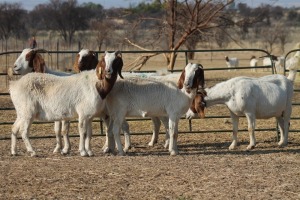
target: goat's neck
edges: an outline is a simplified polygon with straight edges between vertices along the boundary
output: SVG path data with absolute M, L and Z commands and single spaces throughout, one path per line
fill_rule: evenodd
M 52 70 L 45 65 L 45 73 L 54 74 L 52 75 L 61 76 L 68 76 L 73 74 L 71 73 L 64 72 Z
M 297 70 L 291 70 L 290 69 L 289 74 L 287 78 L 292 81 L 294 81 L 296 77 L 297 73 Z
M 190 93 L 187 92 L 185 88 L 182 88 L 181 91 L 182 92 L 190 99 L 190 103 L 191 105 L 192 101 L 195 97 L 197 93 L 197 88 L 192 89 Z
M 218 84 L 212 88 L 206 89 L 207 95 L 204 99 L 205 102 L 207 107 L 212 106 L 218 104 L 224 104 L 229 100 L 231 96 L 229 88 L 227 88 L 225 84 Z
M 99 94 L 102 99 L 105 99 L 108 94 L 112 89 L 117 79 L 118 74 L 112 74 L 110 78 L 106 78 L 106 76 L 104 79 L 97 82 L 96 87 Z

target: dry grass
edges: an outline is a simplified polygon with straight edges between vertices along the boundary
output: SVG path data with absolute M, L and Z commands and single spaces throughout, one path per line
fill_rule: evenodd
M 153 148 L 146 146 L 150 139 L 150 135 L 136 135 L 132 136 L 133 147 L 126 156 L 105 155 L 100 151 L 105 139 L 103 136 L 94 137 L 92 141 L 95 157 L 89 158 L 80 157 L 78 151 L 78 138 L 71 138 L 72 148 L 70 155 L 66 156 L 52 154 L 55 144 L 55 138 L 31 140 L 39 156 L 35 158 L 28 157 L 22 140 L 18 141 L 18 149 L 20 156 L 10 157 L 10 140 L 0 140 L 0 199 L 156 199 L 176 199 L 180 200 L 197 199 L 299 199 L 300 175 L 300 136 L 298 132 L 291 132 L 289 136 L 289 146 L 281 149 L 277 147 L 276 135 L 274 131 L 256 132 L 257 148 L 249 152 L 245 150 L 249 142 L 249 138 L 246 132 L 239 133 L 239 147 L 233 151 L 228 150 L 231 140 L 230 131 L 226 133 L 205 132 L 211 130 L 230 130 L 232 125 L 223 119 L 192 119 L 192 127 L 194 131 L 201 130 L 205 133 L 184 133 L 179 135 L 178 140 L 180 156 L 170 157 L 167 150 L 163 148 L 163 135 L 160 135 L 159 143 Z M 218 82 L 238 75 L 259 76 L 271 73 L 267 72 L 252 73 L 248 71 L 229 72 L 218 71 L 206 73 L 207 86 L 211 86 Z M 32 125 L 32 136 L 40 136 L 53 135 L 53 123 L 41 125 Z M 131 132 L 151 132 L 151 126 L 150 121 L 129 122 Z M 207 109 L 207 116 L 229 115 L 225 106 L 215 106 Z M 1 111 L 0 121 L 15 121 L 15 111 Z M 257 128 L 275 128 L 274 118 L 269 120 L 258 120 Z M 0 131 L 2 137 L 9 137 L 11 125 L 2 125 Z M 1 97 L 1 107 L 13 107 L 10 97 Z M 180 132 L 189 130 L 188 120 L 180 120 Z M 299 120 L 291 122 L 291 129 L 300 129 L 300 124 Z M 71 135 L 77 135 L 77 126 L 74 122 L 71 126 Z M 240 120 L 240 129 L 247 129 L 247 124 L 244 118 Z M 93 129 L 96 134 L 100 128 L 99 123 L 93 123 Z M 297 116 L 300 108 L 296 107 L 293 111 L 293 116 Z M 294 101 L 299 100 L 299 94 L 295 94 Z M 296 84 L 299 89 L 299 83 Z

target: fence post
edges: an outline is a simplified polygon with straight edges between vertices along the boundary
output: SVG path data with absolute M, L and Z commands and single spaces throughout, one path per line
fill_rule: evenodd
M 58 54 L 59 48 L 59 40 L 57 40 L 57 44 L 56 51 L 57 51 L 56 56 L 57 54 L 56 59 L 56 69 L 58 69 L 59 63 L 58 64 L 59 58 L 59 52 Z

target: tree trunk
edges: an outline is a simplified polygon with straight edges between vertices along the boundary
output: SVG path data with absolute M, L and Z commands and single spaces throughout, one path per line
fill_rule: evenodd
M 168 68 L 169 70 L 173 70 L 175 65 L 175 62 L 177 57 L 177 53 L 173 52 L 172 51 L 169 55 L 169 61 Z

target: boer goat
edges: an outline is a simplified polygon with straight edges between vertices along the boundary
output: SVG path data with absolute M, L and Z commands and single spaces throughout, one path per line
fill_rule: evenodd
M 189 63 L 184 69 L 178 81 L 178 88 L 174 83 L 159 81 L 151 79 L 131 78 L 117 81 L 112 91 L 107 97 L 106 105 L 108 112 L 110 115 L 110 122 L 108 130 L 108 149 L 113 151 L 114 147 L 113 136 L 114 138 L 120 155 L 124 155 L 124 153 L 120 139 L 120 134 L 119 136 L 121 126 L 126 116 L 159 117 L 168 117 L 169 121 L 168 125 L 170 138 L 169 145 L 169 151 L 171 155 L 177 155 L 178 153 L 177 145 L 178 125 L 179 120 L 182 115 L 185 114 L 191 105 L 193 100 L 197 93 L 198 87 L 204 85 L 204 70 L 198 65 Z
M 110 53 L 106 52 L 104 57 L 95 70 L 87 71 L 71 76 L 60 77 L 50 74 L 30 73 L 24 76 L 17 81 L 11 81 L 9 88 L 11 98 L 17 113 L 17 118 L 12 128 L 12 133 L 11 138 L 12 142 L 11 151 L 12 155 L 16 155 L 16 145 L 17 133 L 21 132 L 27 151 L 31 153 L 31 156 L 35 156 L 36 154 L 31 145 L 28 136 L 30 127 L 34 119 L 50 121 L 55 120 L 67 120 L 78 116 L 79 123 L 78 124 L 80 137 L 79 150 L 81 156 L 93 156 L 90 146 L 90 141 L 92 133 L 92 121 L 95 116 L 101 115 L 105 108 L 106 97 L 113 87 L 118 75 L 122 77 L 121 72 L 123 61 L 120 52 Z

